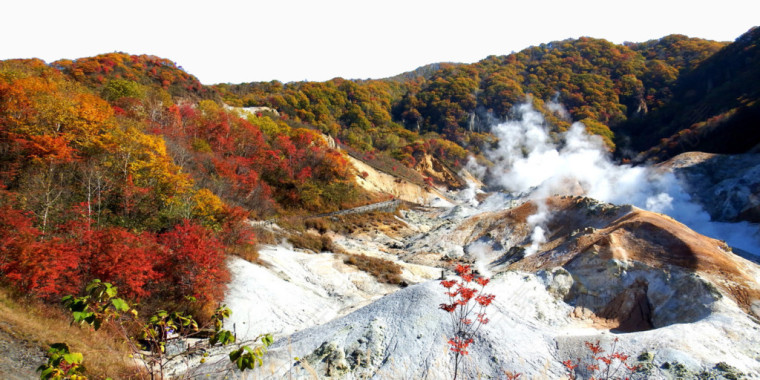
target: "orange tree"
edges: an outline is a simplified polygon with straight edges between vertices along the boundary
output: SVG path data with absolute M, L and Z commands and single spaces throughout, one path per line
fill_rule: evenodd
M 454 357 L 454 379 L 456 379 L 461 366 L 462 359 L 469 353 L 467 349 L 474 342 L 474 338 L 481 326 L 486 324 L 490 321 L 486 316 L 485 310 L 496 297 L 492 294 L 485 294 L 484 289 L 490 280 L 473 274 L 469 265 L 457 265 L 455 270 L 459 279 L 441 281 L 441 285 L 447 289 L 446 294 L 449 298 L 449 303 L 440 304 L 440 308 L 450 314 L 452 325 L 452 335 L 448 342 Z

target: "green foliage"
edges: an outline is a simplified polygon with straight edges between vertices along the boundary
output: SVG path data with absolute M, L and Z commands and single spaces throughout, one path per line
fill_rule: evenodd
M 760 131 L 757 127 L 757 121 L 760 116 L 760 90 L 756 84 L 760 78 L 760 29 L 755 28 L 740 36 L 736 41 L 710 56 L 703 59 L 695 67 L 684 66 L 676 80 L 676 72 L 669 72 L 669 78 L 674 84 L 668 88 L 671 94 L 663 105 L 643 118 L 633 119 L 620 126 L 619 141 L 635 152 L 646 151 L 638 160 L 664 160 L 681 152 L 695 150 L 716 153 L 743 153 L 760 143 Z
M 165 353 L 166 344 L 171 338 L 172 334 L 187 335 L 199 331 L 198 325 L 191 315 L 185 315 L 184 313 L 176 311 L 170 313 L 164 310 L 160 310 L 150 317 L 141 332 L 141 339 L 147 342 L 145 349 L 150 350 L 155 356 L 160 357 Z
M 83 297 L 76 297 L 69 295 L 63 297 L 63 304 L 72 314 L 73 323 L 88 324 L 97 330 L 107 323 L 114 323 L 123 335 L 123 339 L 131 344 L 134 354 L 142 357 L 147 371 L 153 375 L 155 367 L 163 378 L 165 365 L 174 358 L 166 355 L 166 346 L 171 340 L 184 339 L 198 333 L 201 329 L 192 315 L 179 311 L 160 310 L 143 321 L 138 318 L 138 312 L 126 301 L 117 297 L 117 288 L 110 284 L 96 279 L 86 286 L 87 295 Z M 86 380 L 86 377 L 75 377 L 85 372 L 81 363 L 83 359 L 80 353 L 70 353 L 67 345 L 60 343 L 51 347 L 49 364 L 39 367 L 44 379 L 77 379 Z M 241 371 L 254 368 L 255 363 L 262 364 L 266 348 L 272 344 L 274 338 L 269 334 L 260 335 L 262 345 L 254 348 L 244 346 L 230 353 L 230 359 Z M 235 336 L 228 330 L 223 329 L 224 320 L 231 315 L 231 310 L 225 306 L 220 306 L 214 312 L 211 318 L 213 333 L 209 336 L 208 343 L 211 347 L 218 344 L 225 346 L 235 342 Z M 135 323 L 139 332 L 137 337 L 128 336 L 126 331 L 133 331 Z M 148 350 L 151 356 L 143 357 L 139 350 Z M 186 297 L 189 302 L 196 302 L 195 297 Z M 179 356 L 188 354 L 183 351 Z M 133 342 L 140 342 L 139 346 Z
M 451 140 L 462 143 L 460 129 L 469 129 L 470 115 L 474 112 L 477 105 L 477 99 L 476 94 L 479 88 L 480 80 L 480 74 L 475 66 L 463 65 L 447 65 L 441 65 L 440 70 L 434 74 L 418 92 L 410 91 L 397 107 L 397 111 L 407 127 L 415 129 L 419 132 L 435 131 L 443 134 Z
M 76 352 L 71 352 L 69 346 L 65 343 L 53 343 L 47 351 L 48 362 L 38 367 L 37 370 L 40 374 L 40 379 L 45 380 L 60 380 L 64 379 L 71 380 L 87 380 L 85 367 L 82 363 L 84 359 L 83 354 Z
M 265 106 L 277 109 L 282 114 L 282 119 L 293 126 L 303 123 L 310 125 L 322 132 L 332 136 L 353 147 L 362 151 L 368 151 L 380 145 L 384 149 L 392 149 L 404 145 L 409 135 L 399 124 L 393 121 L 391 110 L 394 102 L 404 90 L 400 83 L 391 81 L 354 81 L 337 78 L 323 83 L 309 82 L 289 83 L 284 85 L 278 82 L 260 83 L 246 83 L 238 85 L 219 85 L 215 87 L 227 103 L 249 106 Z M 250 117 L 251 122 L 255 122 L 268 133 L 282 131 L 270 122 L 255 121 Z M 263 117 L 253 116 L 259 120 Z
M 212 346 L 218 343 L 224 346 L 235 342 L 235 336 L 228 330 L 223 330 L 223 321 L 231 315 L 231 310 L 225 306 L 221 306 L 216 309 L 211 319 L 214 327 L 214 334 L 209 338 L 209 342 Z
M 145 91 L 141 85 L 134 81 L 122 79 L 113 79 L 106 84 L 102 91 L 103 98 L 112 102 L 122 98 L 132 98 L 141 99 L 145 97 Z
M 260 336 L 261 346 L 253 347 L 247 346 L 243 346 L 237 350 L 232 351 L 229 355 L 230 361 L 234 363 L 240 371 L 244 371 L 247 369 L 253 369 L 256 365 L 261 366 L 263 365 L 263 357 L 266 352 L 266 349 L 273 343 L 273 339 L 271 335 L 268 334 Z
M 585 125 L 585 126 L 588 133 L 600 136 L 604 142 L 610 150 L 614 150 L 615 146 L 614 141 L 614 133 L 606 125 L 594 120 L 595 119 L 587 118 L 580 121 Z
M 639 52 L 648 60 L 660 60 L 680 71 L 689 71 L 695 68 L 703 61 L 727 45 L 728 43 L 705 40 L 697 38 L 690 38 L 686 36 L 677 34 L 673 34 L 656 40 L 652 40 L 640 43 L 626 43 L 626 45 L 635 51 Z
M 694 69 L 722 47 L 725 43 L 674 35 L 643 43 L 617 45 L 604 40 L 588 38 L 550 42 L 505 56 L 492 56 L 474 64 L 437 64 L 386 80 L 350 81 L 339 78 L 322 83 L 304 82 L 283 84 L 278 82 L 215 86 L 229 104 L 274 107 L 285 118 L 312 125 L 362 153 L 379 151 L 391 153 L 407 165 L 411 163 L 403 153 L 404 149 L 416 143 L 422 133 L 433 132 L 474 153 L 479 152 L 482 139 L 472 137 L 487 131 L 492 122 L 509 116 L 514 105 L 524 102 L 531 96 L 538 105 L 534 105 L 559 132 L 565 130 L 573 120 L 586 120 L 590 132 L 599 134 L 611 149 L 615 148 L 614 138 L 619 125 L 631 118 L 638 118 L 660 108 L 672 98 L 676 79 Z M 554 100 L 566 107 L 572 120 L 567 120 L 542 104 Z M 463 162 L 459 154 L 443 158 L 450 166 Z
M 111 284 L 97 279 L 89 283 L 86 288 L 87 295 L 80 297 L 75 297 L 71 295 L 63 296 L 62 301 L 63 305 L 72 313 L 73 323 L 86 324 L 90 325 L 96 330 L 100 329 L 103 324 L 120 317 L 122 313 L 130 312 L 136 317 L 137 311 L 131 309 L 128 303 L 122 299 L 116 297 L 118 289 Z

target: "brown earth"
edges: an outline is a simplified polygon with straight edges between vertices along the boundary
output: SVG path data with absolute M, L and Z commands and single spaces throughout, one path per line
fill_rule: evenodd
M 588 199 L 577 197 L 554 197 L 547 201 L 554 217 L 549 224 L 550 239 L 544 246 L 543 253 L 532 256 L 515 264 L 514 268 L 537 270 L 560 266 L 567 267 L 584 256 L 597 255 L 600 262 L 615 260 L 623 262 L 636 262 L 650 268 L 668 271 L 677 269 L 695 273 L 708 280 L 734 301 L 747 313 L 752 313 L 752 303 L 760 301 L 760 286 L 755 279 L 758 270 L 756 265 L 730 252 L 730 248 L 724 242 L 701 235 L 668 216 L 635 208 L 604 206 L 598 207 L 593 211 L 582 205 Z M 641 299 L 643 283 L 629 288 L 626 293 L 613 300 L 608 307 L 598 312 L 598 316 L 604 318 L 613 316 L 613 311 L 623 304 L 629 305 L 632 313 L 647 313 L 647 307 Z M 602 228 L 582 227 L 593 222 L 606 222 Z M 621 321 L 620 329 L 626 329 L 627 321 Z M 563 254 L 557 256 L 560 246 Z
M 710 309 L 709 304 L 721 296 L 710 293 L 712 288 L 733 300 L 748 314 L 757 316 L 757 306 L 760 302 L 760 286 L 756 279 L 760 271 L 757 265 L 734 254 L 724 242 L 701 235 L 668 216 L 643 210 L 630 206 L 615 206 L 576 196 L 549 197 L 545 202 L 551 216 L 545 227 L 547 240 L 536 254 L 509 264 L 509 268 L 534 272 L 562 267 L 569 271 L 575 281 L 574 290 L 564 298 L 569 302 L 584 302 L 582 296 L 593 297 L 597 303 L 583 306 L 575 313 L 584 319 L 593 320 L 598 327 L 611 328 L 621 331 L 638 331 L 654 328 L 654 319 L 661 323 L 677 323 L 682 316 L 684 322 L 702 318 Z M 529 245 L 531 232 L 526 219 L 539 209 L 535 203 L 527 202 L 508 210 L 481 214 L 465 220 L 449 237 L 455 241 L 468 244 L 485 236 L 503 242 L 508 250 L 502 262 L 514 261 L 516 248 Z M 634 271 L 645 277 L 651 275 L 652 280 L 664 279 L 671 288 L 668 294 L 661 294 L 662 289 L 649 289 L 648 279 L 640 278 L 623 280 L 624 273 Z M 676 302 L 677 307 L 687 307 L 691 301 L 689 297 L 694 297 L 694 308 L 680 317 L 671 302 Z M 667 317 L 653 318 L 653 309 L 659 306 L 668 313 Z M 648 297 L 659 297 L 657 306 Z M 591 289 L 583 288 L 584 284 L 595 287 Z
M 429 177 L 437 187 L 441 187 L 451 189 L 464 189 L 467 185 L 465 181 L 455 172 L 440 161 L 431 155 L 425 154 L 423 158 L 418 162 L 414 169 L 424 177 Z

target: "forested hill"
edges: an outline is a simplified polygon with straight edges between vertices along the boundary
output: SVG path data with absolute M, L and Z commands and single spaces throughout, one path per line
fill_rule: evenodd
M 699 65 L 681 75 L 673 86 L 671 99 L 666 105 L 642 118 L 628 121 L 621 126 L 622 133 L 630 136 L 629 141 L 632 152 L 646 151 L 637 159 L 659 161 L 683 152 L 696 150 L 718 153 L 741 153 L 757 147 L 760 142 L 760 28 L 754 28 L 723 49 L 706 59 Z
M 329 211 L 368 201 L 355 182 L 355 175 L 344 153 L 330 147 L 328 140 L 314 130 L 266 116 L 243 115 L 224 107 L 214 89 L 206 87 L 171 61 L 155 57 L 113 53 L 100 56 L 49 64 L 37 59 L 0 60 L 0 286 L 9 286 L 20 293 L 54 301 L 66 294 L 80 294 L 89 280 L 98 279 L 116 284 L 126 297 L 145 301 L 145 306 L 184 301 L 184 296 L 196 296 L 201 316 L 221 298 L 227 276 L 225 253 L 236 254 L 255 261 L 256 237 L 247 223 L 248 219 Z
M 619 126 L 628 120 L 645 116 L 671 101 L 676 80 L 728 44 L 672 34 L 659 40 L 618 45 L 604 40 L 585 38 L 547 43 L 505 56 L 491 56 L 473 64 L 440 64 L 430 65 L 400 76 L 383 80 L 350 81 L 339 78 L 324 82 L 222 84 L 215 86 L 227 103 L 243 106 L 271 106 L 291 118 L 310 124 L 358 149 L 389 151 L 398 159 L 409 163 L 420 147 L 409 146 L 417 139 L 438 141 L 437 137 L 443 137 L 474 153 L 492 138 L 487 133 L 492 121 L 506 118 L 515 104 L 523 102 L 530 96 L 535 107 L 545 113 L 549 122 L 562 131 L 573 121 L 583 121 L 591 132 L 602 136 L 613 150 Z M 551 101 L 564 105 L 569 113 L 569 118 L 554 112 L 546 104 Z M 455 161 L 462 154 L 455 149 L 438 149 L 440 153 Z
M 288 83 L 270 82 L 207 86 L 172 61 L 154 56 L 115 53 L 48 64 L 37 59 L 0 61 L 0 237 L 2 254 L 0 280 L 23 292 L 51 299 L 79 291 L 93 277 L 114 282 L 134 298 L 158 297 L 180 299 L 183 295 L 200 294 L 210 304 L 220 296 L 218 283 L 225 281 L 224 252 L 253 256 L 255 238 L 244 222 L 249 218 L 268 218 L 331 211 L 373 201 L 357 184 L 345 150 L 388 172 L 409 171 L 430 153 L 456 169 L 474 155 L 495 141 L 488 126 L 510 114 L 513 105 L 530 100 L 557 132 L 566 129 L 572 121 L 582 121 L 592 133 L 600 135 L 613 151 L 617 142 L 641 151 L 686 128 L 700 132 L 731 131 L 729 145 L 738 151 L 755 144 L 748 125 L 757 125 L 757 28 L 731 44 L 671 35 L 655 41 L 619 45 L 592 38 L 552 42 L 504 56 L 491 56 L 473 64 L 437 63 L 387 79 Z M 242 113 L 227 106 L 267 106 L 277 110 Z M 169 286 L 176 277 L 189 278 L 179 290 Z M 110 271 L 116 261 L 123 263 L 121 272 Z M 335 138 L 344 150 L 335 149 L 328 136 Z M 210 242 L 201 246 L 193 243 L 199 239 Z
M 325 82 L 267 82 L 206 86 L 171 60 L 153 56 L 116 53 L 50 63 L 35 59 L 0 60 L 0 297 L 7 293 L 54 304 L 65 294 L 82 295 L 91 280 L 97 279 L 117 285 L 121 296 L 139 302 L 140 316 L 162 309 L 183 309 L 207 321 L 223 294 L 229 275 L 225 260 L 230 253 L 256 263 L 258 238 L 250 219 L 273 219 L 318 251 L 330 241 L 309 239 L 302 217 L 379 201 L 385 195 L 368 193 L 356 181 L 369 173 L 357 173 L 347 154 L 360 158 L 382 171 L 432 186 L 433 178 L 424 176 L 424 167 L 443 163 L 448 174 L 473 156 L 488 165 L 482 152 L 495 142 L 489 126 L 511 114 L 514 105 L 530 100 L 556 132 L 565 130 L 574 121 L 582 121 L 591 132 L 601 136 L 611 151 L 644 153 L 641 158 L 663 159 L 679 150 L 695 148 L 740 152 L 757 145 L 760 69 L 757 28 L 730 44 L 674 35 L 642 43 L 617 44 L 590 38 L 551 42 L 503 56 L 490 56 L 474 64 L 434 63 L 391 78 L 372 80 L 333 79 Z M 267 107 L 241 111 L 242 106 Z

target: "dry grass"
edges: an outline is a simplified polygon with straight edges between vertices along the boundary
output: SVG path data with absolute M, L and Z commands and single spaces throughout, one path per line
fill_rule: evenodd
M 347 254 L 344 263 L 355 266 L 359 269 L 373 275 L 380 282 L 397 285 L 402 283 L 403 281 L 400 275 L 402 274 L 402 268 L 397 264 L 388 260 L 362 255 Z
M 391 175 L 395 177 L 402 178 L 410 182 L 421 186 L 425 186 L 424 178 L 421 174 L 392 157 L 386 152 L 363 153 L 351 147 L 341 144 L 340 147 L 347 153 L 354 158 L 364 163 L 377 170 Z
M 374 212 L 351 214 L 322 218 L 309 219 L 306 223 L 307 227 L 315 229 L 321 233 L 324 231 L 333 231 L 337 233 L 346 234 L 357 232 L 376 230 L 390 231 L 397 231 L 405 227 L 404 223 L 397 219 L 398 211 L 394 213 L 374 211 Z
M 307 232 L 302 233 L 294 233 L 289 236 L 288 240 L 294 247 L 309 250 L 318 253 L 327 251 L 331 251 L 333 247 L 331 239 L 327 236 L 314 234 Z
M 36 300 L 19 298 L 6 288 L 0 285 L 0 329 L 20 341 L 25 341 L 38 346 L 45 350 L 51 343 L 66 342 L 73 352 L 81 352 L 84 357 L 84 363 L 91 378 L 96 379 L 108 377 L 119 379 L 140 378 L 139 373 L 140 368 L 133 365 L 133 361 L 128 356 L 131 352 L 125 342 L 113 331 L 108 331 L 104 328 L 96 332 L 88 328 L 70 325 L 70 316 L 60 308 L 55 306 L 44 304 Z
M 317 230 L 320 234 L 324 234 L 331 229 L 331 223 L 324 218 L 313 218 L 305 221 L 305 228 Z
M 252 229 L 256 237 L 257 242 L 260 244 L 265 244 L 272 245 L 276 244 L 281 241 L 282 235 L 272 230 L 271 228 L 255 226 Z
M 297 216 L 291 215 L 289 216 L 284 216 L 277 218 L 276 223 L 282 228 L 288 231 L 293 231 L 304 232 L 307 228 L 305 225 L 304 218 L 301 216 Z
M 228 252 L 233 255 L 237 256 L 252 263 L 259 263 L 259 253 L 256 244 L 246 244 L 244 245 L 239 245 L 233 246 L 228 249 Z

